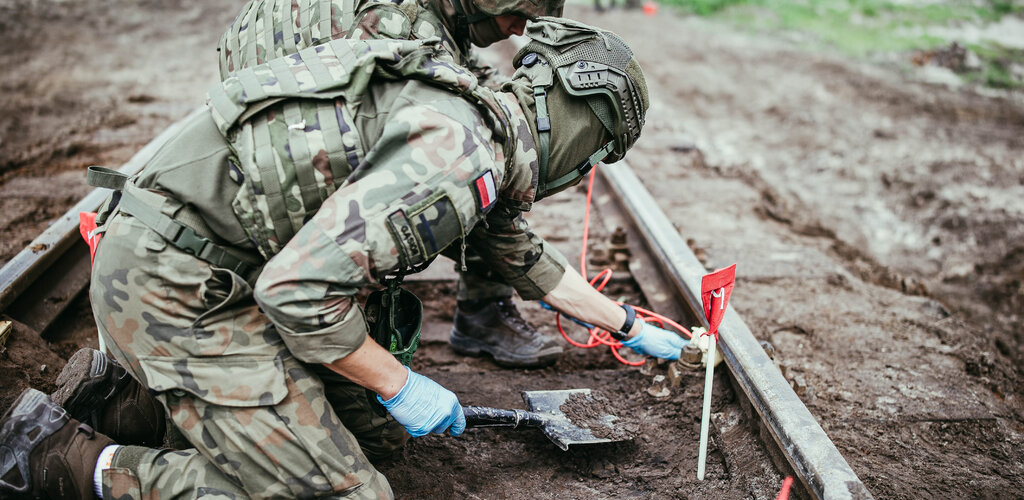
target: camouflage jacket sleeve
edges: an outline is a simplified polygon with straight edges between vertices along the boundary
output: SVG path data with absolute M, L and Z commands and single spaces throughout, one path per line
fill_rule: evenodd
M 446 91 L 423 84 L 408 83 L 388 109 L 377 110 L 388 117 L 364 162 L 277 254 L 268 261 L 255 286 L 255 298 L 277 328 L 289 350 L 303 362 L 327 363 L 345 357 L 363 344 L 367 335 L 366 320 L 353 298 L 360 289 L 402 269 L 422 262 L 462 239 L 465 232 L 484 218 L 475 184 L 482 175 L 492 176 L 498 184 L 504 173 L 504 156 L 477 110 L 465 100 Z
M 536 300 L 541 298 L 553 289 L 560 281 L 568 264 L 567 259 L 556 249 L 531 231 L 520 210 L 513 208 L 505 203 L 499 202 L 488 214 L 484 222 L 476 226 L 467 238 L 467 243 L 480 253 L 493 269 L 501 275 L 519 294 L 524 300 Z

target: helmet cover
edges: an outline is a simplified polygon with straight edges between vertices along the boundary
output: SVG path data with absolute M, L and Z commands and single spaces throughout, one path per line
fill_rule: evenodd
M 513 63 L 517 70 L 516 77 L 528 78 L 533 89 L 536 130 L 541 147 L 540 183 L 544 184 L 537 193 L 543 195 L 561 190 L 575 183 L 600 160 L 610 163 L 620 160 L 640 136 L 649 102 L 644 76 L 631 50 L 623 40 L 613 33 L 570 20 L 543 18 L 527 27 L 526 35 L 533 39 L 515 57 Z M 584 100 L 592 113 L 591 117 L 573 116 L 573 121 L 598 121 L 611 139 L 595 151 L 583 153 L 586 157 L 582 162 L 566 164 L 565 157 L 549 164 L 548 154 L 570 146 L 563 144 L 551 144 L 549 151 L 550 130 L 558 126 L 559 112 L 557 102 L 567 99 Z M 566 95 L 556 98 L 561 93 L 550 93 L 552 99 L 548 99 L 549 90 L 556 84 Z

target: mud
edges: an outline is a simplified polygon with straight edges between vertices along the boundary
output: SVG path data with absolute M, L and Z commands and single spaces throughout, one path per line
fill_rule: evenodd
M 572 393 L 558 409 L 576 426 L 590 430 L 595 437 L 615 441 L 627 440 L 633 438 L 639 426 L 635 422 L 622 420 L 614 414 L 615 406 L 609 399 L 600 394 L 592 393 L 588 395 L 580 393 Z
M 909 53 L 881 66 L 854 61 L 821 50 L 811 53 L 784 40 L 749 36 L 662 8 L 655 17 L 619 10 L 601 15 L 571 4 L 565 13 L 619 32 L 635 49 L 646 72 L 652 104 L 644 134 L 628 158 L 654 197 L 709 269 L 739 263 L 732 303 L 760 340 L 773 343 L 776 363 L 875 498 L 1021 498 L 1024 482 L 1024 406 L 1021 399 L 1024 297 L 1024 109 L 1020 95 L 931 85 L 919 81 Z M 694 479 L 702 381 L 700 372 L 684 372 L 680 386 L 661 399 L 647 393 L 662 366 L 639 370 L 618 364 L 606 349 L 570 349 L 554 367 L 532 371 L 501 369 L 486 358 L 459 357 L 447 345 L 456 284 L 441 280 L 415 285 L 425 305 L 424 338 L 413 367 L 456 392 L 464 404 L 522 408 L 519 391 L 587 387 L 603 392 L 615 415 L 638 426 L 632 441 L 562 452 L 535 430 L 472 429 L 462 437 L 434 436 L 413 440 L 401 455 L 379 465 L 403 498 L 773 498 L 782 480 L 724 373 L 716 371 L 707 482 Z M 206 88 L 217 80 L 214 43 L 239 6 L 198 1 L 0 0 L 0 30 L 5 40 L 0 77 L 0 264 L 8 260 L 85 192 L 84 166 L 121 164 L 161 130 L 201 103 Z M 63 361 L 81 345 L 97 345 L 87 303 L 81 302 L 43 340 L 17 327 L 0 356 L 0 404 L 4 407 L 27 385 L 49 391 Z M 540 205 L 529 222 L 578 262 L 584 193 L 572 189 Z M 556 335 L 552 315 L 533 304 L 522 304 L 529 321 Z M 635 286 L 620 284 L 606 294 L 643 304 L 644 299 Z M 593 249 L 609 236 L 595 214 Z

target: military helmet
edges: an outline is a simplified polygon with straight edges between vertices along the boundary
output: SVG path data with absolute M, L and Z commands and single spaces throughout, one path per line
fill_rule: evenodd
M 614 33 L 566 19 L 539 18 L 527 28 L 526 35 L 532 39 L 514 58 L 513 64 L 517 71 L 513 79 L 522 76 L 530 81 L 534 102 L 536 135 L 539 143 L 539 183 L 536 197 L 540 198 L 565 189 L 578 182 L 600 161 L 610 163 L 620 160 L 640 136 L 649 102 L 645 78 L 637 61 L 628 45 Z M 557 124 L 559 111 L 581 108 L 568 106 L 568 100 L 584 100 L 592 113 L 589 117 L 573 116 L 572 121 L 596 120 L 608 134 L 604 137 L 579 137 L 576 144 L 551 144 L 551 127 L 579 127 L 573 123 Z M 581 156 L 580 152 L 572 150 L 597 139 L 601 144 L 580 162 L 578 157 L 571 160 L 562 151 Z

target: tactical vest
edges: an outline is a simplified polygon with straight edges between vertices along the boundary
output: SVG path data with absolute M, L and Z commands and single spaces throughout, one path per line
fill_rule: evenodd
M 491 91 L 478 85 L 473 73 L 448 61 L 438 39 L 410 41 L 339 39 L 240 71 L 209 91 L 208 105 L 215 123 L 234 152 L 229 167 L 240 188 L 232 202 L 233 212 L 263 257 L 269 259 L 279 251 L 362 161 L 365 156 L 359 131 L 352 125 L 362 96 L 372 81 L 416 79 L 451 91 L 467 99 L 481 110 L 503 145 L 507 171 L 512 159 L 509 122 Z M 284 113 L 287 130 L 267 117 L 271 113 Z M 270 141 L 273 133 L 280 140 Z M 287 145 L 275 148 L 272 143 Z
M 220 39 L 218 47 L 221 79 L 225 79 L 237 71 L 280 57 L 296 53 L 302 49 L 324 43 L 332 39 L 346 38 L 355 39 L 425 39 L 433 37 L 450 38 L 441 20 L 431 9 L 415 0 L 250 0 Z M 459 47 L 450 39 L 446 47 L 459 64 L 466 47 Z

